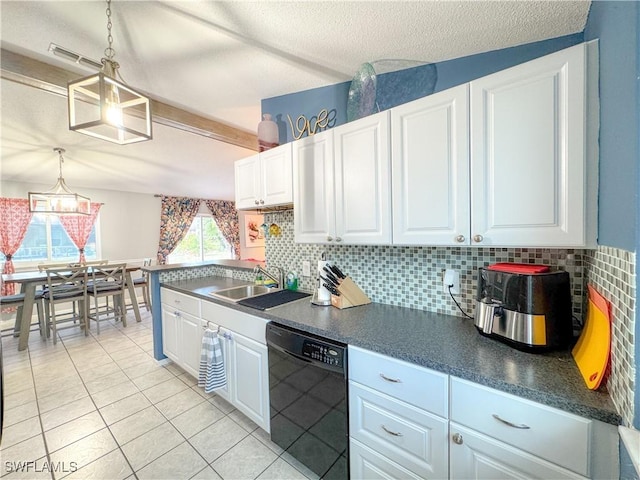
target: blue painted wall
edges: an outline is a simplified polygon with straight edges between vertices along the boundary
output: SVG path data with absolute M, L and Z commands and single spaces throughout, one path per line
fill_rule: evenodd
M 600 109 L 599 220 L 598 244 L 611 246 L 634 252 L 638 251 L 640 232 L 639 218 L 640 204 L 638 197 L 640 188 L 640 2 L 623 2 L 593 1 L 585 31 L 585 40 L 599 38 L 600 60 Z M 640 336 L 640 303 L 636 302 L 635 358 L 636 362 L 634 427 L 640 430 L 640 344 L 637 340 Z M 640 285 L 640 277 L 637 273 L 635 285 Z
M 297 120 L 301 115 L 310 120 L 312 131 L 319 113 L 325 108 L 329 114 L 329 128 L 347 123 L 347 100 L 351 81 L 266 99 L 261 102 L 262 113 L 270 113 L 278 125 L 280 134 L 280 144 L 288 143 L 300 137 L 302 121 L 297 126 Z M 556 51 L 581 43 L 584 39 L 583 34 L 579 33 L 519 46 L 436 63 L 438 77 L 434 91 L 441 91 Z M 381 111 L 416 99 L 426 95 L 424 89 L 412 77 L 419 79 L 427 67 L 416 67 L 406 70 L 378 75 L 376 100 Z M 410 89 L 406 85 L 414 85 Z M 306 131 L 301 136 L 307 136 Z
M 639 162 L 638 137 L 639 128 L 638 117 L 638 2 L 622 2 L 596 1 L 592 4 L 585 32 L 585 40 L 599 39 L 600 59 L 600 162 L 599 185 L 599 228 L 598 243 L 634 252 L 637 246 L 638 214 L 638 176 Z

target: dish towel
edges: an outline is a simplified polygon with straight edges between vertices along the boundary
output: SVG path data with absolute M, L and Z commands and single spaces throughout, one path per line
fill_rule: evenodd
M 201 356 L 199 369 L 198 386 L 204 388 L 205 393 L 210 393 L 217 389 L 225 387 L 227 383 L 222 348 L 217 333 L 207 328 L 204 333 L 202 343 Z

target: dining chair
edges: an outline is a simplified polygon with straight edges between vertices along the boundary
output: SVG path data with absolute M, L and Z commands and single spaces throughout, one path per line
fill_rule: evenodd
M 25 299 L 25 293 L 18 293 L 18 294 L 2 296 L 0 298 L 0 311 L 6 308 L 16 309 L 19 307 L 24 307 Z M 44 291 L 40 290 L 36 290 L 34 300 L 37 310 L 38 322 L 40 333 L 43 338 L 46 334 L 46 322 L 44 314 L 42 295 Z M 21 326 L 21 318 L 16 311 L 16 316 L 14 328 L 14 336 L 18 338 Z
M 42 294 L 46 313 L 46 325 L 47 337 L 52 332 L 54 345 L 57 343 L 57 333 L 59 329 L 76 327 L 80 321 L 80 327 L 85 329 L 85 335 L 88 335 L 87 306 L 87 267 L 71 267 L 67 266 L 59 268 L 47 268 L 47 286 Z M 64 311 L 55 305 L 73 303 L 72 311 Z M 72 322 L 74 323 L 61 328 L 57 325 L 64 322 Z M 76 303 L 79 309 L 74 308 Z
M 126 271 L 126 263 L 102 265 L 95 265 L 90 268 L 90 279 L 87 285 L 87 296 L 92 299 L 93 303 L 88 315 L 88 328 L 91 320 L 96 322 L 97 335 L 100 333 L 100 322 L 106 320 L 121 320 L 124 326 L 126 326 L 126 317 L 125 294 L 126 283 L 125 279 Z M 108 298 L 112 298 L 113 304 L 108 303 Z M 99 299 L 103 299 L 106 301 L 101 304 Z
M 133 279 L 133 283 L 134 289 L 141 288 L 143 298 L 143 302 L 145 307 L 147 311 L 151 311 L 151 305 L 149 289 L 149 275 L 147 271 L 143 271 L 141 276 Z M 143 260 L 143 267 L 150 266 L 152 262 L 152 258 L 147 258 Z M 127 304 L 127 308 L 128 310 L 132 308 L 132 304 Z M 130 301 L 137 301 L 137 295 Z

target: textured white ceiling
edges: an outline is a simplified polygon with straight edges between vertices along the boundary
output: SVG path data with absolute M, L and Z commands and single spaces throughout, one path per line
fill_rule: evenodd
M 122 77 L 134 87 L 177 106 L 253 131 L 260 119 L 260 99 L 271 97 L 349 80 L 363 62 L 385 59 L 401 59 L 434 62 L 580 32 L 585 26 L 590 3 L 586 1 L 365 1 L 243 2 L 184 1 L 172 2 L 115 0 L 112 4 L 114 46 Z M 74 186 L 99 187 L 118 190 L 233 199 L 233 161 L 252 152 L 155 124 L 153 141 L 129 146 L 115 146 L 68 131 L 65 99 L 2 80 L 0 86 L 2 99 L 2 179 L 53 184 L 58 160 L 50 148 L 59 145 L 66 148 L 65 179 Z M 105 1 L 0 1 L 2 46 L 85 75 L 90 73 L 47 53 L 51 42 L 99 61 L 106 45 Z

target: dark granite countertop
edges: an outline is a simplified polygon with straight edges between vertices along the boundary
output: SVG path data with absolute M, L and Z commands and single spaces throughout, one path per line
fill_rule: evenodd
M 619 425 L 621 420 L 608 394 L 587 388 L 569 351 L 535 354 L 518 351 L 498 341 L 479 335 L 470 319 L 375 303 L 342 310 L 331 307 L 312 306 L 308 299 L 299 300 L 264 312 L 216 299 L 207 293 L 211 291 L 247 283 L 225 278 L 210 277 L 164 283 L 163 286 L 221 304 L 295 328 L 333 340 L 360 347 L 471 381 L 588 418 Z

